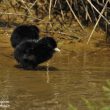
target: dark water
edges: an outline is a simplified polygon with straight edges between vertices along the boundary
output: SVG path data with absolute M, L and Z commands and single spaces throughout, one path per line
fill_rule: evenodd
M 91 101 L 98 103 L 105 101 L 106 99 L 104 96 L 102 88 L 106 83 L 106 80 L 110 79 L 110 58 L 109 49 L 104 52 L 100 52 L 100 51 L 92 53 L 83 52 L 79 55 L 73 55 L 72 53 L 68 54 L 62 52 L 61 54 L 56 54 L 53 58 L 49 63 L 45 63 L 39 66 L 36 71 L 28 70 L 23 70 L 19 68 L 17 68 L 16 63 L 13 59 L 11 52 L 6 51 L 7 47 L 3 48 L 3 46 L 1 47 L 0 58 L 1 61 L 0 66 L 0 94 L 1 100 L 8 101 L 9 101 L 9 107 L 5 107 L 5 109 L 10 110 L 68 110 L 68 105 L 71 104 L 75 105 L 77 107 L 81 110 L 86 110 L 85 104 L 82 98 L 85 98 Z M 0 108 L 4 110 L 4 106 Z

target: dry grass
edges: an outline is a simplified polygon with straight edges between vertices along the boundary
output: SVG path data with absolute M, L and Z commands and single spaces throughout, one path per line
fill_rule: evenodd
M 74 18 L 76 20 L 83 31 L 85 31 L 83 23 L 84 24 L 88 26 L 91 24 L 94 24 L 94 27 L 92 31 L 88 37 L 87 44 L 88 44 L 95 30 L 98 25 L 104 25 L 104 31 L 105 29 L 107 33 L 110 34 L 108 29 L 110 22 L 109 23 L 110 17 L 110 1 L 108 0 L 103 0 L 99 2 L 99 0 L 7 0 L 0 0 L 0 18 L 1 24 L 5 22 L 8 25 L 15 23 L 21 23 L 19 24 L 26 23 L 36 23 L 38 24 L 43 22 L 45 18 L 45 20 L 46 32 L 50 31 L 52 33 L 56 32 L 56 30 L 49 30 L 48 27 L 50 28 L 54 28 L 55 24 L 55 21 L 58 21 L 61 26 L 60 25 L 59 30 L 61 30 L 60 28 L 67 26 L 65 24 L 67 23 L 71 25 Z M 69 36 L 72 36 L 67 33 L 59 31 L 57 31 L 57 33 Z

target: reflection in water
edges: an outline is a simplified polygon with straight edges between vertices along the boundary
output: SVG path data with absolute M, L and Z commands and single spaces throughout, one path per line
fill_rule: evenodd
M 6 76 L 2 78 L 0 78 L 1 79 L 0 82 L 0 108 L 5 109 L 9 108 L 10 106 L 9 96 L 8 96 L 10 88 L 11 88 L 9 81 L 10 77 L 9 79 L 9 74 L 6 74 Z
M 50 81 L 49 72 L 49 62 L 47 62 L 47 72 L 46 70 L 47 78 L 47 83 L 51 82 Z
M 68 106 L 69 103 L 73 104 L 77 106 L 82 110 L 86 110 L 84 102 L 81 99 L 82 97 L 92 101 L 98 102 L 102 102 L 106 99 L 103 96 L 102 86 L 104 85 L 106 80 L 110 78 L 109 70 L 110 64 L 110 55 L 108 51 L 104 52 L 98 52 L 90 54 L 86 52 L 84 52 L 80 55 L 74 56 L 70 54 L 62 54 L 58 56 L 57 53 L 52 60 L 47 63 L 43 64 L 36 68 L 36 70 L 24 70 L 18 66 L 19 65 L 13 66 L 17 63 L 12 59 L 13 58 L 7 57 L 7 53 L 0 54 L 0 60 L 2 61 L 0 67 L 0 92 L 1 100 L 3 99 L 2 98 L 9 101 L 10 103 L 10 110 L 67 110 Z
M 57 68 L 50 66 L 49 65 L 47 62 L 47 66 L 39 66 L 34 69 L 35 70 L 31 69 L 24 69 L 19 65 L 15 65 L 13 66 L 19 69 L 22 69 L 24 72 L 26 70 L 31 71 L 29 70 L 34 71 L 59 71 Z

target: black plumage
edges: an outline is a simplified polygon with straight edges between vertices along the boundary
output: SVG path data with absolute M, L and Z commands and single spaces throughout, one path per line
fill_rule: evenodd
M 50 57 L 51 59 L 55 51 L 61 51 L 57 48 L 57 44 L 55 40 L 51 37 L 44 37 L 44 38 L 37 40 L 36 39 L 32 40 L 27 40 L 20 43 L 16 48 L 14 52 L 14 56 L 17 61 L 22 67 L 26 69 L 31 68 L 33 68 L 34 69 L 37 65 L 46 61 L 50 59 Z
M 28 39 L 39 39 L 39 28 L 37 26 L 33 25 L 21 25 L 17 27 L 16 27 L 12 33 L 10 40 L 11 42 L 12 47 L 14 48 L 21 42 Z

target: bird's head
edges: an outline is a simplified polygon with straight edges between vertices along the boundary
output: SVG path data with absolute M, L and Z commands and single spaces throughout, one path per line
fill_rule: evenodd
M 60 52 L 60 50 L 61 49 L 57 48 L 57 44 L 55 40 L 51 37 L 45 37 L 42 39 L 42 43 L 45 44 L 46 47 L 50 50 L 54 52 Z

